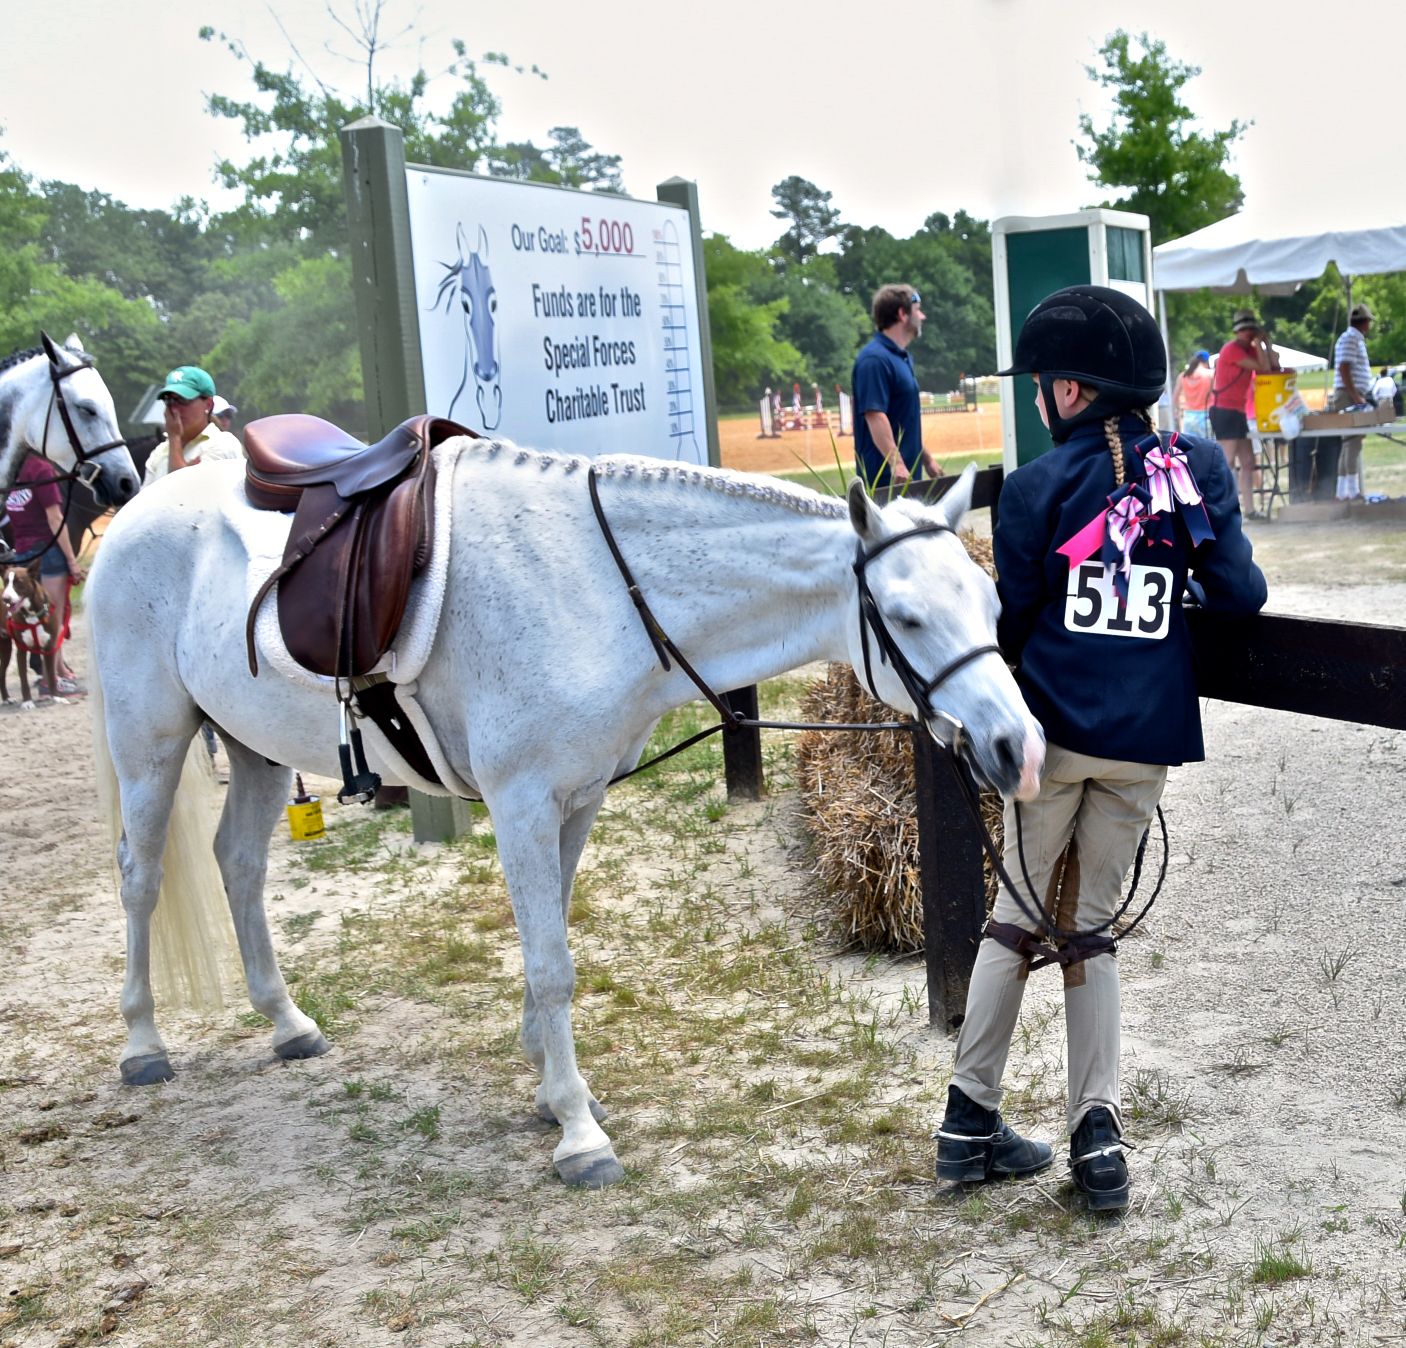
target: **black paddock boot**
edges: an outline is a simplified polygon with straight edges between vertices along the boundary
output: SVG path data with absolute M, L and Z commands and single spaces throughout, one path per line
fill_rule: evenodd
M 1099 1212 L 1117 1212 L 1128 1207 L 1130 1186 L 1124 1154 L 1125 1147 L 1111 1112 L 1106 1107 L 1095 1107 L 1086 1114 L 1072 1136 L 1069 1164 L 1074 1184 L 1085 1195 L 1089 1210 Z
M 1036 1173 L 1052 1164 L 1053 1150 L 1048 1144 L 1019 1137 L 1002 1119 L 998 1111 L 982 1109 L 954 1085 L 950 1085 L 945 1117 L 936 1135 L 938 1142 L 936 1173 L 938 1180 L 957 1182 L 977 1182 L 995 1178 L 1018 1177 Z

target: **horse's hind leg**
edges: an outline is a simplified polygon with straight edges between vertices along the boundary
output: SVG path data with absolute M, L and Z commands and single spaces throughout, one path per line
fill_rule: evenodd
M 569 923 L 570 902 L 575 875 L 588 835 L 601 804 L 600 799 L 580 808 L 568 817 L 561 830 L 559 848 L 561 872 L 561 897 L 563 921 Z M 544 1072 L 545 1056 L 541 1029 L 530 984 L 525 981 L 524 988 L 521 1042 L 525 1056 L 540 1074 Z M 544 1122 L 555 1124 L 557 1120 L 546 1098 L 546 1080 L 538 1084 L 535 1103 L 538 1115 Z M 604 1123 L 608 1113 L 592 1093 L 588 1101 L 591 1114 L 597 1123 Z
M 134 718 L 108 718 L 108 734 L 121 786 L 122 835 L 117 850 L 122 902 L 127 916 L 127 959 L 120 1005 L 129 1035 L 119 1066 L 125 1085 L 142 1086 L 169 1080 L 174 1076 L 163 1040 L 155 1024 L 155 1003 L 151 985 L 151 924 L 160 889 L 168 823 L 194 721 L 184 735 L 174 726 L 164 734 L 153 733 Z M 140 764 L 141 774 L 123 771 L 124 764 Z
M 243 964 L 251 1005 L 273 1023 L 273 1051 L 285 1059 L 307 1058 L 327 1052 L 330 1047 L 316 1023 L 293 1004 L 272 946 L 263 900 L 270 838 L 290 789 L 292 770 L 273 764 L 222 732 L 230 763 L 230 784 L 215 841 L 215 853 L 222 875 Z

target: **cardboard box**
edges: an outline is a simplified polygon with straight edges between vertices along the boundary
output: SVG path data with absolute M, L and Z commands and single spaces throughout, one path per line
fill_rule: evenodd
M 1324 412 L 1305 414 L 1302 420 L 1302 429 L 1317 431 L 1340 430 L 1352 424 L 1345 414 Z
M 1357 428 L 1389 424 L 1395 419 L 1393 405 L 1389 401 L 1378 408 L 1355 412 L 1318 412 L 1304 415 L 1302 429 L 1306 431 L 1340 431 L 1347 433 Z

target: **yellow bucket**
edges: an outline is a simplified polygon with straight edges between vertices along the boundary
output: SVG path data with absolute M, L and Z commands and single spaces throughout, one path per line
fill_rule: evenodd
M 1279 408 L 1293 396 L 1296 386 L 1296 373 L 1292 371 L 1255 373 L 1254 392 L 1255 419 L 1260 432 L 1274 432 L 1280 429 Z
M 294 841 L 314 840 L 323 837 L 325 831 L 319 796 L 309 796 L 300 801 L 290 801 L 286 807 L 291 836 Z

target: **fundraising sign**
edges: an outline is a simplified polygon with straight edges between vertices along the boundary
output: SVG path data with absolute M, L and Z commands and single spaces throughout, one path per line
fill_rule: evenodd
M 698 300 L 688 214 L 675 206 L 409 166 L 407 188 L 423 373 L 429 411 L 522 444 L 589 454 L 626 452 L 702 464 L 707 462 L 699 341 Z

